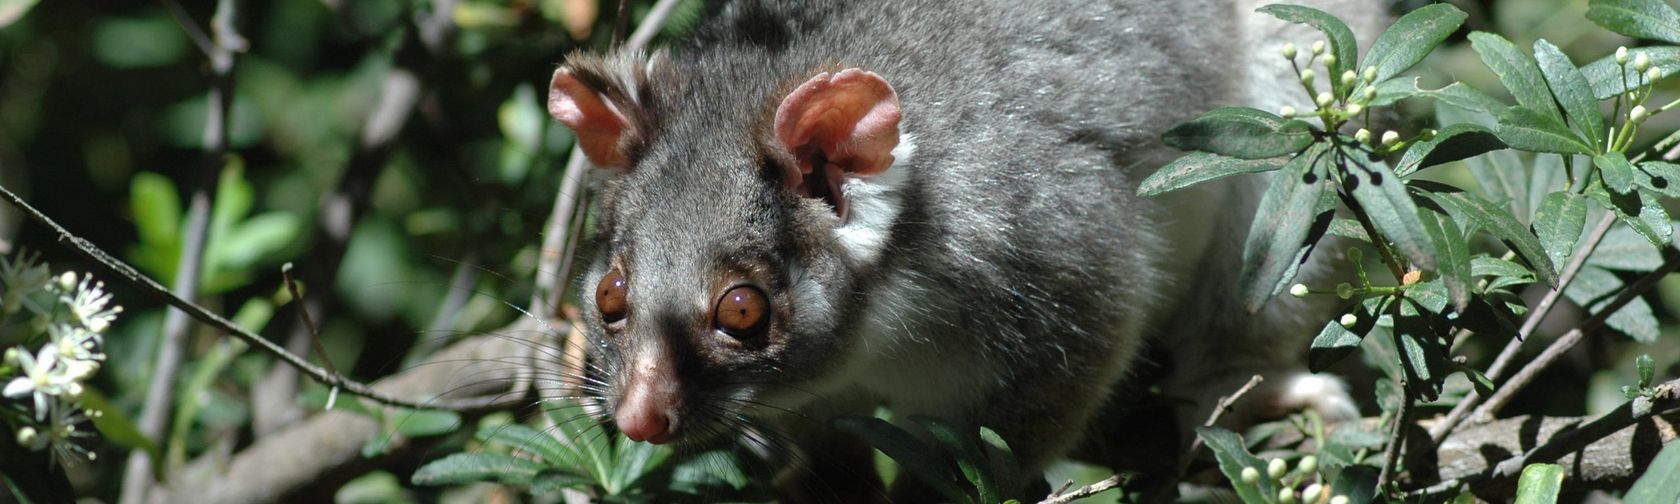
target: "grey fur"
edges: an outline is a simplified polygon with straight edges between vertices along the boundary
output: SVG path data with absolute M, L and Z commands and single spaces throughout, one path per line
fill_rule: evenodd
M 1233 376 L 1300 368 L 1302 328 L 1315 312 L 1293 305 L 1247 315 L 1229 297 L 1259 180 L 1239 180 L 1173 198 L 1146 200 L 1134 196 L 1136 183 L 1176 155 L 1157 141 L 1161 130 L 1215 106 L 1252 98 L 1243 83 L 1251 4 L 1226 0 L 985 1 L 819 0 L 784 2 L 745 0 L 722 6 L 691 44 L 650 64 L 630 55 L 576 56 L 567 64 L 629 116 L 635 132 L 622 143 L 632 166 L 600 186 L 598 255 L 580 282 L 586 294 L 615 265 L 628 277 L 630 314 L 621 330 L 602 326 L 592 295 L 582 296 L 606 416 L 616 407 L 633 354 L 649 347 L 672 356 L 670 379 L 683 389 L 677 412 L 686 440 L 739 431 L 737 413 L 762 419 L 775 431 L 802 439 L 825 438 L 825 417 L 887 401 L 899 415 L 932 414 L 966 426 L 989 425 L 1010 441 L 1029 471 L 1068 451 L 1116 381 L 1122 380 L 1148 337 L 1185 359 L 1171 386 L 1204 409 Z M 770 135 L 772 112 L 790 89 L 819 72 L 855 67 L 875 72 L 892 84 L 903 103 L 902 131 L 914 136 L 915 155 L 893 167 L 909 175 L 895 195 L 903 205 L 879 254 L 859 258 L 838 243 L 841 221 L 827 205 L 786 190 L 777 165 L 789 160 Z M 739 345 L 703 323 L 727 273 L 764 287 L 775 310 L 768 339 Z M 821 295 L 796 300 L 802 287 Z

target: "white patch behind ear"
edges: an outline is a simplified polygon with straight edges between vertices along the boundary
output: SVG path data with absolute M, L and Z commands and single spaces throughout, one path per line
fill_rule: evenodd
M 847 177 L 840 188 L 848 207 L 846 222 L 835 231 L 836 238 L 855 260 L 866 263 L 875 262 L 884 246 L 892 226 L 902 209 L 902 195 L 899 189 L 910 177 L 909 168 L 916 148 L 914 135 L 907 133 L 901 135 L 899 143 L 892 151 L 894 162 L 888 169 L 877 175 L 869 177 Z

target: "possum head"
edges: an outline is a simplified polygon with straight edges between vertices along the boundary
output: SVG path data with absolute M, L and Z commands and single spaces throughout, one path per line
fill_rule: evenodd
M 796 408 L 814 396 L 797 392 L 828 377 L 861 344 L 842 340 L 847 313 L 865 300 L 853 294 L 859 272 L 874 265 L 899 208 L 897 184 L 906 178 L 910 141 L 900 130 L 899 97 L 885 77 L 857 68 L 814 69 L 793 75 L 727 79 L 686 68 L 658 53 L 649 59 L 621 54 L 601 58 L 575 55 L 552 76 L 548 112 L 576 134 L 578 146 L 595 165 L 613 173 L 599 188 L 597 255 L 581 280 L 582 314 L 590 341 L 593 376 L 586 387 L 605 418 L 631 439 L 653 442 L 696 442 L 739 429 L 740 418 Z

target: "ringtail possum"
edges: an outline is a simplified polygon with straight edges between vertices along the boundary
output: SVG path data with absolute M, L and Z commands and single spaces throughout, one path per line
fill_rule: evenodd
M 1275 109 L 1300 92 L 1275 50 L 1285 42 L 1310 43 L 1315 35 L 1254 14 L 1255 0 L 739 0 L 718 4 L 690 41 L 669 51 L 572 55 L 552 76 L 547 110 L 576 134 L 576 147 L 606 173 L 596 188 L 596 250 L 579 287 L 590 365 L 583 389 L 601 420 L 633 440 L 687 445 L 740 435 L 749 425 L 808 455 L 799 459 L 814 467 L 868 452 L 834 432 L 827 419 L 888 405 L 898 419 L 927 414 L 969 429 L 990 426 L 1012 446 L 1025 471 L 1039 471 L 1075 444 L 1116 383 L 1126 380 L 1146 342 L 1165 348 L 1176 362 L 1163 390 L 1186 399 L 1186 418 L 1204 419 L 1214 400 L 1259 372 L 1270 378 L 1249 402 L 1268 407 L 1314 407 L 1335 418 L 1357 414 L 1335 379 L 1303 374 L 1306 344 L 1330 312 L 1295 299 L 1277 299 L 1253 314 L 1233 295 L 1242 246 L 1263 179 L 1237 179 L 1154 200 L 1136 197 L 1136 184 L 1178 154 L 1160 143 L 1161 131 L 1218 105 L 1249 103 Z M 1370 27 L 1382 14 L 1375 1 L 1331 0 L 1318 5 Z

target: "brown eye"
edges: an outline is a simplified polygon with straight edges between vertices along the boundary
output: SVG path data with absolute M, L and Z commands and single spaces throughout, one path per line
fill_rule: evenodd
M 729 289 L 717 303 L 715 310 L 715 321 L 716 327 L 732 337 L 739 339 L 749 338 L 758 336 L 767 328 L 769 320 L 769 308 L 767 299 L 763 292 L 756 287 L 744 285 Z
M 609 324 L 624 319 L 627 311 L 626 290 L 626 279 L 616 268 L 603 277 L 598 286 L 596 294 L 596 302 L 603 322 Z

